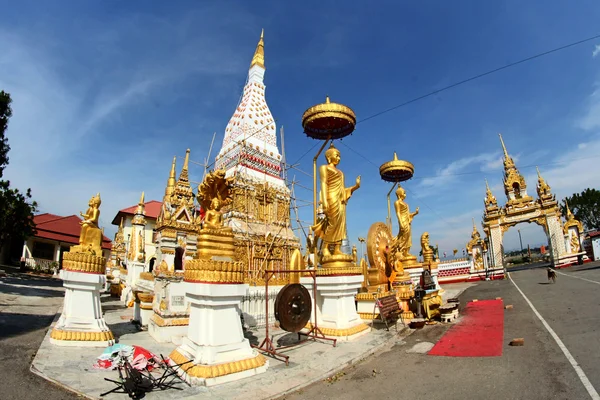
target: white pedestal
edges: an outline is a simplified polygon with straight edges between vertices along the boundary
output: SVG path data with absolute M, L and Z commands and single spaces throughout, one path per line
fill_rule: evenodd
M 364 279 L 362 275 L 351 275 L 349 276 L 319 276 L 316 278 L 317 284 L 317 324 L 325 336 L 331 337 L 335 337 L 339 340 L 351 340 L 369 332 L 368 327 L 362 320 L 357 312 L 355 304 L 355 296 L 360 288 Z M 312 299 L 313 291 L 313 278 L 302 277 L 300 282 L 308 289 Z M 313 297 L 312 301 L 316 301 Z
M 190 320 L 187 337 L 184 338 L 182 343 L 170 356 L 172 362 L 177 363 L 193 360 L 193 365 L 180 369 L 183 378 L 190 383 L 209 386 L 229 382 L 267 371 L 268 361 L 256 350 L 251 348 L 248 339 L 244 338 L 240 318 L 239 305 L 242 298 L 246 293 L 248 285 L 242 284 L 219 284 L 189 283 L 185 282 L 186 296 L 191 305 Z
M 129 262 L 127 266 L 128 270 L 127 281 L 127 285 L 132 288 L 136 286 L 139 279 L 141 273 L 145 271 L 145 264 L 137 262 Z
M 51 332 L 51 343 L 61 346 L 92 347 L 106 347 L 115 343 L 113 335 L 103 318 L 100 300 L 100 290 L 104 285 L 106 278 L 103 274 L 94 274 L 60 270 L 60 277 L 64 281 L 65 295 L 62 314 Z

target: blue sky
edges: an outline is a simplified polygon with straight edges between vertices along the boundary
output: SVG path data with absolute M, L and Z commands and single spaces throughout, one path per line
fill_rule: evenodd
M 301 116 L 305 109 L 328 96 L 353 108 L 360 120 L 410 99 L 499 66 L 599 33 L 600 5 L 592 1 L 577 1 L 577 7 L 565 7 L 561 1 L 535 2 L 331 2 L 197 2 L 193 1 L 11 2 L 2 0 L 3 23 L 0 27 L 0 88 L 12 94 L 14 115 L 9 126 L 10 164 L 5 174 L 17 188 L 31 187 L 42 211 L 66 215 L 83 211 L 90 196 L 99 191 L 103 200 L 101 222 L 112 234 L 111 220 L 118 210 L 136 203 L 142 190 L 148 199 L 161 199 L 173 155 L 181 157 L 189 147 L 196 162 L 205 159 L 213 132 L 217 132 L 215 155 L 228 121 L 237 105 L 261 28 L 265 29 L 267 101 L 279 127 L 285 126 L 287 160 L 294 162 L 315 144 L 302 133 Z M 392 157 L 393 151 L 416 166 L 415 178 L 405 184 L 411 209 L 420 206 L 420 213 L 413 222 L 414 244 L 425 229 L 444 252 L 463 248 L 471 232 L 471 218 L 481 220 L 486 176 L 498 200 L 503 203 L 500 131 L 527 180 L 530 194 L 535 194 L 535 164 L 559 197 L 600 185 L 596 169 L 600 145 L 600 59 L 598 39 L 474 81 L 358 124 L 355 133 L 338 145 L 348 186 L 359 173 L 364 183 L 349 202 L 349 239 L 364 236 L 372 223 L 385 220 L 388 185 L 379 179 L 378 166 Z M 543 230 L 535 224 L 520 225 L 524 243 L 536 245 L 544 242 Z M 519 247 L 517 229 L 513 228 L 505 236 L 505 248 Z M 311 171 L 312 152 L 299 162 L 302 170 Z M 192 165 L 192 179 L 200 180 L 202 167 Z M 308 186 L 311 179 L 298 172 L 296 178 Z M 310 200 L 311 193 L 297 189 L 297 196 Z

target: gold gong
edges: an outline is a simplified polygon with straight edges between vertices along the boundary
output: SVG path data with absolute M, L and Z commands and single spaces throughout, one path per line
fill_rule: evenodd
M 381 222 L 376 222 L 369 228 L 367 239 L 367 252 L 370 265 L 371 268 L 376 267 L 380 272 L 380 282 L 388 281 L 385 275 L 385 249 L 387 245 L 391 247 L 393 238 L 392 233 L 385 223 Z

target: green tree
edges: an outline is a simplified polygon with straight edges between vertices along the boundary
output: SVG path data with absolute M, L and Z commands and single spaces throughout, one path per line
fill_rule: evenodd
M 12 110 L 10 106 L 11 102 L 11 99 L 9 94 L 3 91 L 0 91 L 0 179 L 3 175 L 3 171 L 8 163 L 8 152 L 10 149 L 7 138 L 5 137 L 5 133 L 7 129 L 9 119 L 12 115 Z
M 21 241 L 35 233 L 35 226 L 33 222 L 33 218 L 34 214 L 37 210 L 37 203 L 32 200 L 30 188 L 24 193 L 10 187 L 10 181 L 6 180 L 0 180 L 0 248 L 7 244 L 12 240 L 17 241 Z M 11 101 L 10 95 L 4 91 L 0 91 L 0 177 L 2 177 L 4 168 L 8 165 L 8 152 L 10 148 L 8 141 L 5 135 L 10 117 L 12 116 Z
M 560 206 L 562 212 L 565 217 L 567 213 L 566 208 L 566 202 L 568 202 L 569 207 L 576 219 L 583 223 L 584 227 L 589 230 L 600 230 L 600 191 L 594 189 L 588 188 L 579 193 L 575 193 L 571 196 L 565 197 Z

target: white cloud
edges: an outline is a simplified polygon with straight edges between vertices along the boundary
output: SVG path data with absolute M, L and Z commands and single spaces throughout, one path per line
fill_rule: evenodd
M 422 180 L 419 185 L 420 190 L 431 187 L 435 187 L 446 186 L 458 179 L 461 174 L 465 173 L 467 169 L 471 169 L 470 173 L 475 169 L 482 171 L 489 171 L 497 168 L 502 165 L 502 159 L 499 152 L 495 152 L 493 153 L 483 153 L 478 155 L 465 157 L 450 163 L 445 167 L 437 171 L 436 176 L 432 177 L 427 177 Z
M 122 117 L 129 117 L 128 113 L 149 109 L 138 107 L 156 101 L 166 104 L 178 98 L 177 86 L 193 75 L 202 83 L 219 80 L 235 80 L 236 87 L 243 78 L 252 49 L 238 53 L 236 47 L 219 45 L 216 32 L 209 36 L 211 26 L 203 26 L 204 34 L 183 34 L 181 23 L 154 24 L 152 30 L 137 18 L 135 22 L 106 27 L 82 36 L 77 43 L 54 43 L 42 32 L 0 29 L 0 89 L 11 93 L 13 113 L 7 133 L 11 150 L 4 178 L 20 189 L 31 187 L 34 198 L 40 204 L 40 211 L 66 215 L 76 214 L 84 209 L 90 197 L 100 191 L 102 198 L 101 223 L 109 236 L 115 229 L 109 224 L 118 210 L 136 204 L 142 191 L 146 192 L 146 199 L 161 199 L 173 155 L 183 155 L 186 148 L 191 148 L 193 158 L 200 160 L 206 155 L 210 132 L 181 136 L 190 132 L 190 124 L 197 128 L 212 116 L 204 116 L 201 122 L 196 115 L 190 116 L 182 128 L 175 119 L 167 133 L 161 125 L 151 132 L 141 132 L 138 126 L 125 126 Z M 127 53 L 127 46 L 152 46 L 157 38 L 165 37 L 174 42 L 139 56 Z M 68 46 L 69 58 L 57 50 L 57 46 Z M 84 56 L 90 48 L 94 51 L 94 63 Z M 200 179 L 192 174 L 195 170 L 191 167 L 192 179 Z M 211 99 L 219 96 L 211 93 Z
M 592 57 L 595 58 L 599 53 L 600 55 L 600 45 L 595 45 L 595 47 L 592 53 Z
M 576 126 L 586 131 L 594 130 L 595 129 L 600 128 L 600 90 L 596 89 L 589 98 L 588 103 L 587 109 L 583 116 L 578 120 L 576 122 Z

